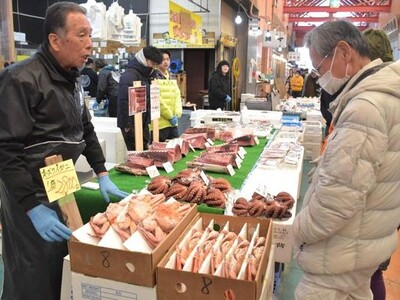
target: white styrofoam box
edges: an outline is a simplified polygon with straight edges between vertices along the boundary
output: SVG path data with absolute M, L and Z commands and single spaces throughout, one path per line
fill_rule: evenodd
M 279 111 L 273 111 L 253 110 L 243 110 L 242 113 L 242 122 L 243 124 L 247 124 L 253 122 L 270 122 L 273 126 L 277 125 L 276 126 L 280 125 L 283 113 Z
M 190 119 L 191 127 L 198 127 L 202 125 L 200 124 L 204 124 L 204 116 L 211 112 L 215 112 L 217 110 L 208 110 L 201 109 L 193 111 L 192 111 L 190 115 Z
M 312 134 L 308 133 L 304 133 L 303 136 L 303 143 L 321 143 L 322 141 L 322 131 L 319 133 Z
M 302 145 L 304 148 L 304 160 L 313 160 L 319 157 L 320 156 L 321 146 L 321 142 L 317 143 L 303 143 Z
M 95 128 L 102 128 L 100 127 L 109 128 L 118 128 L 117 125 L 117 118 L 105 117 L 93 117 L 91 121 L 93 124 Z
M 321 122 L 323 118 L 323 117 L 320 111 L 318 110 L 308 110 L 306 116 L 307 121 L 317 121 Z
M 268 259 L 267 270 L 266 268 L 264 283 L 262 291 L 260 298 L 260 300 L 272 300 L 274 299 L 274 295 L 273 293 L 274 289 L 275 271 L 275 256 L 276 248 L 274 244 L 272 244 L 271 247 Z
M 309 133 L 321 133 L 322 131 L 322 125 L 320 121 L 302 121 L 303 127 L 304 127 L 304 131 L 306 134 Z
M 241 114 L 239 112 L 221 111 L 220 112 L 216 111 L 215 112 L 209 113 L 204 116 L 204 123 L 206 124 L 218 122 L 229 122 L 240 123 L 241 118 Z
M 74 272 L 71 272 L 71 276 L 73 295 L 73 299 L 89 299 L 104 300 L 108 299 L 119 300 L 131 299 L 142 300 L 157 300 L 156 286 L 152 288 L 140 286 L 101 278 L 88 276 Z
M 92 169 L 87 161 L 86 157 L 82 155 L 81 154 L 75 164 L 75 166 L 76 172 L 80 172 L 85 173 L 90 172 Z M 103 153 L 106 158 L 106 141 L 103 139 L 99 139 L 99 142 Z
M 70 259 L 69 255 L 68 255 L 64 257 L 63 263 L 62 278 L 62 282 L 60 300 L 70 300 L 74 299 L 72 293 L 71 273 L 70 260 Z

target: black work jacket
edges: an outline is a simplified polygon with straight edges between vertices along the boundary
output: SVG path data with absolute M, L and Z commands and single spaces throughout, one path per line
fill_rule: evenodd
M 71 159 L 75 161 L 81 153 L 86 156 L 89 163 L 96 173 L 106 170 L 104 166 L 105 160 L 91 121 L 89 112 L 84 103 L 83 90 L 78 78 L 80 73 L 76 70 L 67 71 L 62 68 L 48 50 L 46 46 L 42 45 L 36 54 L 22 62 L 14 64 L 0 72 L 0 178 L 12 194 L 11 198 L 18 202 L 26 212 L 38 204 L 36 193 L 43 193 L 43 186 L 38 169 L 44 166 L 44 158 L 56 154 L 61 154 L 64 160 Z

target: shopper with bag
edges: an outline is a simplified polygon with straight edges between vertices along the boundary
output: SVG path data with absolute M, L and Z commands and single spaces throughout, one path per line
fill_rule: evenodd
M 110 201 L 108 194 L 121 198 L 129 195 L 119 190 L 111 181 L 106 170 L 104 156 L 90 119 L 89 111 L 85 105 L 83 88 L 80 84 L 78 68 L 82 67 L 91 53 L 92 45 L 90 24 L 85 14 L 86 10 L 77 4 L 70 2 L 57 2 L 47 9 L 44 24 L 45 40 L 34 56 L 0 71 L 0 186 L 2 237 L 2 255 L 4 263 L 4 282 L 2 299 L 22 300 L 31 299 L 60 299 L 63 257 L 68 253 L 67 242 L 72 232 L 65 225 L 57 202 L 49 203 L 44 188 L 39 171 L 45 164 L 44 159 L 55 154 L 62 155 L 64 160 L 71 159 L 75 161 L 81 153 L 86 156 L 89 163 L 99 178 L 100 190 L 106 201 Z
M 333 21 L 322 24 L 311 31 L 305 36 L 305 42 L 310 52 L 310 58 L 319 76 L 319 83 L 322 88 L 332 95 L 342 88 L 343 90 L 331 104 L 333 130 L 328 137 L 325 149 L 318 163 L 303 201 L 303 207 L 293 222 L 294 249 L 297 262 L 304 273 L 295 292 L 295 299 L 319 300 L 324 299 L 372 299 L 372 293 L 370 289 L 370 278 L 378 268 L 379 264 L 388 259 L 396 249 L 398 242 L 396 229 L 399 223 L 400 207 L 400 180 L 398 169 L 400 161 L 400 91 L 398 87 L 400 80 L 400 62 L 384 66 L 381 59 L 370 61 L 368 45 L 358 28 L 346 21 Z

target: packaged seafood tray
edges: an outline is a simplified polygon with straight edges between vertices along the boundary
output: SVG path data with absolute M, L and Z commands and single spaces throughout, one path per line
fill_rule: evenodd
M 91 221 L 75 231 L 69 243 L 71 270 L 77 273 L 141 286 L 152 287 L 156 286 L 156 269 L 157 265 L 196 215 L 197 211 L 196 205 L 185 206 L 184 213 L 180 214 L 176 221 L 167 231 L 166 226 L 171 225 L 171 216 L 176 215 L 169 208 L 177 209 L 175 204 L 182 205 L 178 202 L 173 203 L 169 200 L 165 202 L 157 203 L 152 212 L 144 213 L 145 208 L 155 203 L 154 199 L 158 199 L 158 195 L 149 194 L 143 195 L 131 195 L 117 203 L 110 203 L 106 211 L 91 218 Z M 136 224 L 131 221 L 143 215 L 144 219 Z M 183 212 L 179 208 L 178 213 Z M 129 226 L 124 225 L 131 222 Z M 146 195 L 151 195 L 151 199 Z
M 260 300 L 266 274 L 267 266 L 270 262 L 270 254 L 272 235 L 272 225 L 271 220 L 199 213 L 159 264 L 157 270 L 157 295 L 159 300 L 170 299 L 241 299 Z

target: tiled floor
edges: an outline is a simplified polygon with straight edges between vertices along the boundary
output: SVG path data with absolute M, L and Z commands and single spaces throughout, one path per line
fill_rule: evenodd
M 279 300 L 294 300 L 294 291 L 302 275 L 302 270 L 297 266 L 296 262 L 292 260 L 290 263 L 285 264 L 282 274 L 279 288 L 276 294 L 276 298 Z M 397 250 L 392 256 L 390 264 L 387 271 L 383 274 L 385 282 L 386 292 L 386 300 L 400 300 L 400 243 Z M 303 197 L 308 187 L 307 174 L 311 168 L 310 162 L 304 161 L 301 191 L 299 202 L 297 206 L 298 211 L 301 209 Z M 399 233 L 399 240 L 400 238 L 400 231 Z

